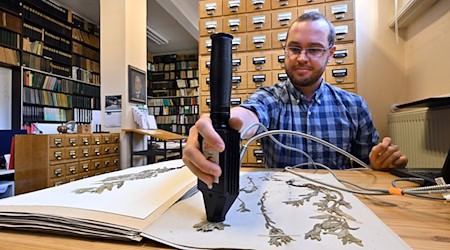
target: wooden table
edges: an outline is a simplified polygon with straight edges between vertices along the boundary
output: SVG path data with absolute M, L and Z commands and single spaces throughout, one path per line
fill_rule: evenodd
M 357 195 L 365 205 L 369 207 L 375 214 L 407 243 L 414 249 L 450 249 L 450 203 L 422 199 L 410 197 L 388 196 L 369 196 Z M 49 234 L 26 232 L 7 230 L 1 230 L 0 235 L 1 240 L 0 249 L 18 250 L 27 249 L 41 250 L 56 249 L 74 250 L 77 249 L 108 249 L 112 250 L 151 249 L 170 249 L 166 246 L 149 240 L 145 240 L 139 243 L 127 242 L 106 241 L 97 239 L 91 239 L 69 236 L 60 236 Z M 394 177 L 388 173 L 376 171 L 337 171 L 338 176 L 366 187 L 375 188 L 387 188 Z
M 131 138 L 130 141 L 130 167 L 133 167 L 133 155 L 143 155 L 148 157 L 152 157 L 156 155 L 155 150 L 149 146 L 147 150 L 139 151 L 134 151 L 133 138 L 134 134 L 137 134 L 145 136 L 149 136 L 163 141 L 164 143 L 163 152 L 164 160 L 167 160 L 167 151 L 168 153 L 167 144 L 168 141 L 179 141 L 180 143 L 178 152 L 180 153 L 180 157 L 182 157 L 182 141 L 188 138 L 182 135 L 159 129 L 143 130 L 145 129 L 122 129 L 122 131 L 126 133 L 130 133 Z

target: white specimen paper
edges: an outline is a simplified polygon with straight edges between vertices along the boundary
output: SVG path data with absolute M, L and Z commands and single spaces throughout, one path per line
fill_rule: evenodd
M 317 224 L 324 221 L 316 218 L 328 214 L 323 211 L 319 211 L 316 203 L 323 199 L 324 195 L 315 196 L 298 207 L 283 203 L 304 197 L 313 191 L 307 188 L 294 187 L 286 184 L 287 180 L 294 179 L 297 184 L 311 183 L 289 173 L 259 172 L 241 174 L 240 188 L 248 191 L 256 187 L 256 191 L 248 193 L 241 191 L 238 198 L 228 212 L 224 223 L 230 225 L 221 230 L 215 230 L 207 232 L 198 231 L 192 226 L 206 219 L 202 194 L 199 192 L 190 198 L 179 202 L 174 205 L 148 227 L 143 230 L 142 236 L 179 248 L 190 249 L 212 249 L 216 248 L 237 249 L 361 249 L 409 249 L 411 248 L 389 228 L 357 198 L 349 193 L 341 192 L 344 196 L 344 200 L 350 203 L 351 209 L 342 208 L 343 212 L 353 217 L 356 221 L 346 220 L 353 230 L 349 230 L 352 235 L 361 241 L 362 246 L 347 242 L 346 244 L 334 234 L 320 234 L 320 240 L 305 239 L 305 235 Z M 282 243 L 278 246 L 269 244 L 269 228 L 261 210 L 261 198 L 265 194 L 264 206 L 271 225 L 282 230 L 285 235 L 289 235 L 293 240 L 287 243 Z M 330 175 L 320 175 L 314 174 L 309 177 L 319 178 L 324 182 L 342 186 Z M 242 212 L 238 211 L 243 201 L 249 212 Z

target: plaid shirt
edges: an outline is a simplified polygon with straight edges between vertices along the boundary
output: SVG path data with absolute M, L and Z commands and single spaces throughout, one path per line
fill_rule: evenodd
M 368 155 L 371 149 L 378 141 L 379 137 L 378 133 L 374 127 L 369 109 L 362 97 L 333 86 L 323 81 L 312 97 L 311 104 L 307 101 L 305 96 L 298 91 L 289 80 L 272 86 L 264 87 L 259 89 L 244 102 L 241 106 L 254 112 L 259 118 L 260 122 L 270 130 L 275 130 L 279 129 L 297 131 L 309 134 L 329 142 L 350 153 L 366 163 L 370 162 Z M 350 162 L 347 157 L 323 145 L 298 136 L 288 135 L 274 135 L 275 138 L 285 145 L 297 148 L 302 150 L 311 156 L 313 160 L 335 169 L 344 169 L 350 167 Z M 285 149 L 275 143 L 265 136 L 262 140 L 262 147 L 264 151 L 266 167 L 280 167 L 291 166 L 309 161 L 302 153 Z

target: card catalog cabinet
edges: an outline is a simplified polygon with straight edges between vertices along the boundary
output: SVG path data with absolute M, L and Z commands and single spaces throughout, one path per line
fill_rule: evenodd
M 234 38 L 232 42 L 233 62 L 233 74 L 232 103 L 236 105 L 244 100 L 262 86 L 269 86 L 287 79 L 287 75 L 285 71 L 285 56 L 283 48 L 285 46 L 288 27 L 299 16 L 307 12 L 319 12 L 328 18 L 336 28 L 336 52 L 327 67 L 324 77 L 327 82 L 350 92 L 357 93 L 355 51 L 355 19 L 354 0 L 216 0 L 204 0 L 199 2 L 200 30 L 199 46 L 200 74 L 200 107 L 201 113 L 209 113 L 209 75 L 211 42 L 210 34 L 221 31 L 232 34 Z M 243 160 L 243 166 L 264 166 L 264 155 L 259 145 L 253 143 Z
M 80 179 L 104 173 L 115 171 L 120 169 L 120 134 L 116 133 L 97 133 L 95 134 L 63 134 L 41 135 L 17 135 L 15 138 L 15 184 L 16 194 L 19 194 L 54 186 Z

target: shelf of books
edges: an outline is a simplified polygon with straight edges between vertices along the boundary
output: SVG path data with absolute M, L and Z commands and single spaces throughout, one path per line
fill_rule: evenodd
M 100 55 L 99 51 L 100 47 L 100 31 L 99 26 L 92 23 L 75 14 L 72 14 L 72 24 L 73 22 L 72 37 L 73 41 L 72 48 L 73 53 L 72 62 L 72 74 L 73 78 L 96 84 L 100 84 Z
M 193 126 L 198 118 L 199 111 L 198 98 L 198 55 L 180 55 L 170 54 L 172 55 L 153 56 L 153 62 L 149 62 L 148 68 L 149 82 L 148 87 L 148 102 L 149 112 L 155 116 L 158 128 L 181 134 L 188 134 L 189 129 Z
M 12 11 L 5 8 L 8 7 L 15 8 L 12 2 L 9 7 L 6 3 L 9 1 L 3 2 L 0 5 L 0 64 L 7 66 L 20 66 L 20 51 L 21 47 L 20 43 L 20 39 L 22 32 L 22 20 L 19 13 Z
M 74 121 L 78 123 L 89 123 L 92 118 L 92 110 L 100 110 L 100 87 L 96 85 L 86 82 L 26 67 L 21 67 L 22 81 L 22 120 L 21 124 L 25 126 L 35 122 L 56 122 L 58 123 L 70 121 Z
M 100 77 L 100 33 L 99 26 L 94 24 L 51 0 L 1 0 L 0 5 L 0 66 L 12 68 L 12 94 L 13 98 L 12 111 L 12 128 L 17 129 L 31 122 L 62 122 L 73 120 L 82 123 L 90 122 L 90 117 L 92 110 L 99 109 Z M 34 79 L 30 82 L 24 82 L 29 79 Z
M 64 76 L 70 77 L 72 64 L 71 39 L 72 28 L 71 25 L 71 11 L 61 7 L 49 1 L 23 0 L 22 5 L 23 29 L 23 42 L 22 65 L 39 70 Z

